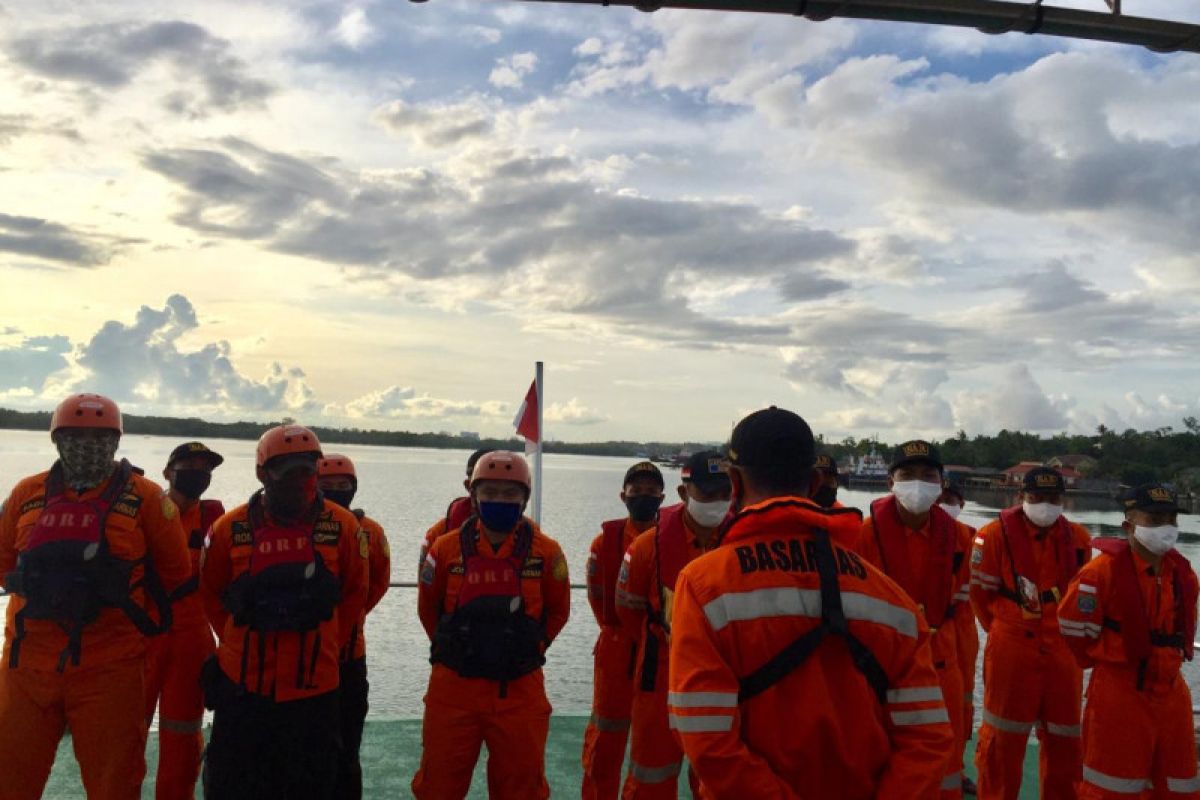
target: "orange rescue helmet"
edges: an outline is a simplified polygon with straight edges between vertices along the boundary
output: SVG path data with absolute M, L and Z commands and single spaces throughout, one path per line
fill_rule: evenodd
M 256 451 L 256 467 L 263 467 L 271 459 L 282 456 L 312 453 L 321 458 L 321 446 L 315 434 L 309 429 L 301 425 L 292 424 L 277 426 L 266 431 L 259 439 Z
M 318 477 L 346 476 L 356 479 L 356 471 L 352 460 L 346 456 L 338 454 L 327 454 L 318 462 Z
M 475 485 L 481 480 L 492 480 L 511 481 L 519 483 L 525 488 L 527 493 L 531 492 L 532 482 L 530 470 L 524 458 L 518 454 L 508 451 L 497 450 L 485 454 L 477 461 L 472 473 L 470 481 L 470 489 L 474 489 Z
M 61 428 L 85 428 L 114 430 L 119 434 L 123 433 L 123 425 L 120 411 L 116 403 L 107 397 L 92 393 L 82 393 L 68 397 L 57 406 L 52 415 L 50 427 L 51 436 Z

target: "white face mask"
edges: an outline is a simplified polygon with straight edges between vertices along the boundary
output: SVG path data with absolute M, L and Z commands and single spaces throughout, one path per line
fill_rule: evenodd
M 1023 511 L 1028 518 L 1035 526 L 1044 528 L 1053 525 L 1060 517 L 1063 509 L 1061 505 L 1048 503 L 1031 503 L 1027 501 L 1023 503 Z
M 962 506 L 954 504 L 939 503 L 940 508 L 953 518 L 957 520 L 962 510 Z
M 1177 544 L 1179 529 L 1174 525 L 1163 525 L 1152 527 L 1135 526 L 1134 536 L 1138 542 L 1154 555 L 1163 555 L 1172 549 Z
M 730 508 L 730 500 L 721 500 L 709 502 L 701 502 L 692 497 L 688 497 L 687 504 L 687 510 L 696 523 L 706 528 L 714 528 L 722 522 Z
M 895 481 L 892 490 L 898 501 L 908 512 L 915 514 L 922 514 L 927 512 L 934 504 L 942 493 L 942 486 L 940 482 L 932 482 L 917 480 Z

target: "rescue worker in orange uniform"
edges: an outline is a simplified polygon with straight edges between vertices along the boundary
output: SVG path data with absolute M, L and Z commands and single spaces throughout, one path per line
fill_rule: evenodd
M 461 800 L 467 793 L 482 744 L 486 743 L 488 795 L 493 800 L 542 800 L 550 795 L 543 767 L 551 707 L 546 695 L 542 667 L 546 651 L 569 617 L 570 591 L 568 568 L 560 546 L 523 515 L 532 488 L 529 466 L 519 454 L 494 450 L 477 460 L 469 485 L 475 513 L 459 528 L 442 535 L 430 549 L 421 572 L 418 603 L 420 619 L 431 639 L 432 672 L 425 700 L 421 763 L 410 787 L 418 800 Z
M 715 533 L 730 509 L 731 487 L 722 456 L 718 451 L 700 451 L 691 456 L 680 472 L 682 482 L 677 491 L 682 503 L 660 510 L 656 527 L 638 536 L 626 554 L 617 585 L 615 607 L 628 636 L 638 642 L 631 720 L 630 766 L 621 792 L 625 800 L 676 799 L 678 778 L 682 768 L 683 753 L 670 728 L 667 710 L 667 678 L 669 637 L 675 579 L 684 566 L 715 543 Z M 697 785 L 693 773 L 688 773 L 693 795 Z
M 630 467 L 625 473 L 620 499 L 628 510 L 628 517 L 602 522 L 601 533 L 592 541 L 587 568 L 588 599 L 600 630 L 594 650 L 593 700 L 591 717 L 584 735 L 582 797 L 586 800 L 615 800 L 620 792 L 622 770 L 630 727 L 638 640 L 621 626 L 616 607 L 617 581 L 625 553 L 639 534 L 655 526 L 659 509 L 664 499 L 664 480 L 659 468 L 647 460 Z
M 78 394 L 64 400 L 53 413 L 49 431 L 60 457 L 49 470 L 19 481 L 0 510 L 0 583 L 9 593 L 0 681 L 0 800 L 33 800 L 42 796 L 63 733 L 69 728 L 86 795 L 92 800 L 137 800 L 145 774 L 144 668 L 147 635 L 161 632 L 171 619 L 168 595 L 189 578 L 188 553 L 175 504 L 126 460 L 114 461 L 122 430 L 121 412 L 112 400 L 96 394 Z
M 928 630 L 913 601 L 892 581 L 836 540 L 850 538 L 862 523 L 854 511 L 825 509 L 808 499 L 813 480 L 814 440 L 808 425 L 794 413 L 773 407 L 748 415 L 734 428 L 729 447 L 729 471 L 739 511 L 725 529 L 719 545 L 684 567 L 676 584 L 670 653 L 669 719 L 700 782 L 700 796 L 706 800 L 837 798 L 844 800 L 912 800 L 936 796 L 945 763 L 956 745 L 931 658 Z
M 966 746 L 974 732 L 974 695 L 976 683 L 976 668 L 980 645 L 979 634 L 974 615 L 963 608 L 961 616 L 955 616 L 959 662 L 963 666 L 962 673 L 964 678 L 963 695 L 962 754 L 961 766 L 966 766 Z M 937 504 L 954 519 L 958 520 L 965 506 L 965 491 L 961 482 L 947 478 L 943 483 L 943 490 Z M 964 773 L 962 780 L 963 794 L 977 794 L 977 785 Z M 976 529 L 966 524 L 966 529 L 973 538 L 976 534 Z
M 466 464 L 466 476 L 462 484 L 469 494 L 454 499 L 449 504 L 443 517 L 433 524 L 425 533 L 422 541 L 418 563 L 418 572 L 423 568 L 426 554 L 438 538 L 445 533 L 456 530 L 472 515 L 474 506 L 470 494 L 470 483 L 474 468 L 479 459 L 488 453 L 493 452 L 493 448 L 481 448 L 473 451 Z
M 223 457 L 200 442 L 186 442 L 172 450 L 162 474 L 170 486 L 167 495 L 178 509 L 191 560 L 191 576 L 172 596 L 172 628 L 163 635 L 149 639 L 145 675 L 146 688 L 145 709 L 146 725 L 150 726 L 156 707 L 159 713 L 158 727 L 159 752 L 155 792 L 156 800 L 191 800 L 199 777 L 204 744 L 202 731 L 204 707 L 200 679 L 203 664 L 215 651 L 215 642 L 198 592 L 200 559 L 207 530 L 226 510 L 218 499 L 200 499 L 210 484 L 213 470 L 224 462 Z
M 200 592 L 219 642 L 216 657 L 205 665 L 204 683 L 206 704 L 215 712 L 204 767 L 205 797 L 211 799 L 280 797 L 325 800 L 334 798 L 340 745 L 338 698 L 340 659 L 362 617 L 366 598 L 369 540 L 354 514 L 322 496 L 317 487 L 317 467 L 322 454 L 318 438 L 305 426 L 290 424 L 271 428 L 262 435 L 256 449 L 256 474 L 263 487 L 245 503 L 221 517 L 210 531 L 202 559 Z
M 817 455 L 813 468 L 819 473 L 819 479 L 813 482 L 811 499 L 821 507 L 838 509 L 846 507 L 836 499 L 839 486 L 839 473 L 837 463 L 830 455 L 822 453 Z
M 1183 659 L 1191 660 L 1196 632 L 1198 588 L 1197 574 L 1175 547 L 1178 536 L 1176 497 L 1159 484 L 1142 484 L 1124 497 L 1126 538 L 1097 538 L 1092 545 L 1102 552 L 1079 571 L 1057 608 L 1061 633 L 1082 668 L 1092 668 L 1083 720 L 1083 764 L 1079 800 L 1117 800 L 1121 798 L 1200 798 L 1191 693 L 1180 671 Z
M 1001 512 L 999 519 L 984 526 L 975 537 L 972 553 L 971 601 L 979 621 L 988 634 L 984 655 L 984 705 L 976 753 L 979 799 L 984 800 L 1016 800 L 1020 792 L 1026 746 L 1031 729 L 1037 725 L 1041 795 L 1047 800 L 1074 799 L 1081 767 L 1080 716 L 1082 675 L 1059 633 L 1057 609 L 1071 579 L 1090 556 L 1088 531 L 1062 516 L 1063 476 L 1055 469 L 1040 466 L 1026 473 L 1018 505 Z
M 341 720 L 341 757 L 338 770 L 336 797 L 340 800 L 358 800 L 362 795 L 362 773 L 359 755 L 365 718 L 369 708 L 369 688 L 365 644 L 365 616 L 373 610 L 389 589 L 391 574 L 390 547 L 382 526 L 360 509 L 349 509 L 358 488 L 355 466 L 349 457 L 338 454 L 325 454 L 318 464 L 318 487 L 325 499 L 352 511 L 368 538 L 368 578 L 366 600 L 362 616 L 351 633 L 349 642 L 341 654 L 339 709 Z
M 893 452 L 887 482 L 892 493 L 871 503 L 871 516 L 863 523 L 857 550 L 862 556 L 898 583 L 916 602 L 930 630 L 933 659 L 954 733 L 960 743 L 965 737 L 963 709 L 964 687 L 974 679 L 965 673 L 974 669 L 960 661 L 958 650 L 958 628 L 964 624 L 975 625 L 970 619 L 968 554 L 971 543 L 970 531 L 935 504 L 942 493 L 943 469 L 938 450 L 928 442 L 915 440 L 899 445 Z M 962 796 L 961 746 L 948 753 L 939 797 L 951 800 Z

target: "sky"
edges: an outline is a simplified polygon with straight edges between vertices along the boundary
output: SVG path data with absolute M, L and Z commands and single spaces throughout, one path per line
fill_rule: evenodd
M 1200 56 L 1035 36 L 877 22 L 486 1 L 155 0 L 0 0 L 0 407 L 47 410 L 72 391 L 106 392 L 128 412 L 411 430 L 508 434 L 538 359 L 546 363 L 546 433 L 561 440 L 722 440 L 742 415 L 772 403 L 799 412 L 826 439 L 937 437 L 1018 429 L 1046 433 L 1171 426 L 1200 411 Z M 1125 13 L 1181 19 L 1178 0 L 1125 0 Z M 1074 7 L 1103 11 L 1103 0 L 1073 0 Z

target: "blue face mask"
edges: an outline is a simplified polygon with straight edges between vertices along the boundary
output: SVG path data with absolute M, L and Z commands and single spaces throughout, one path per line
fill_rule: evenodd
M 487 529 L 496 532 L 509 532 L 522 517 L 522 507 L 520 503 L 483 501 L 478 504 L 480 520 Z

